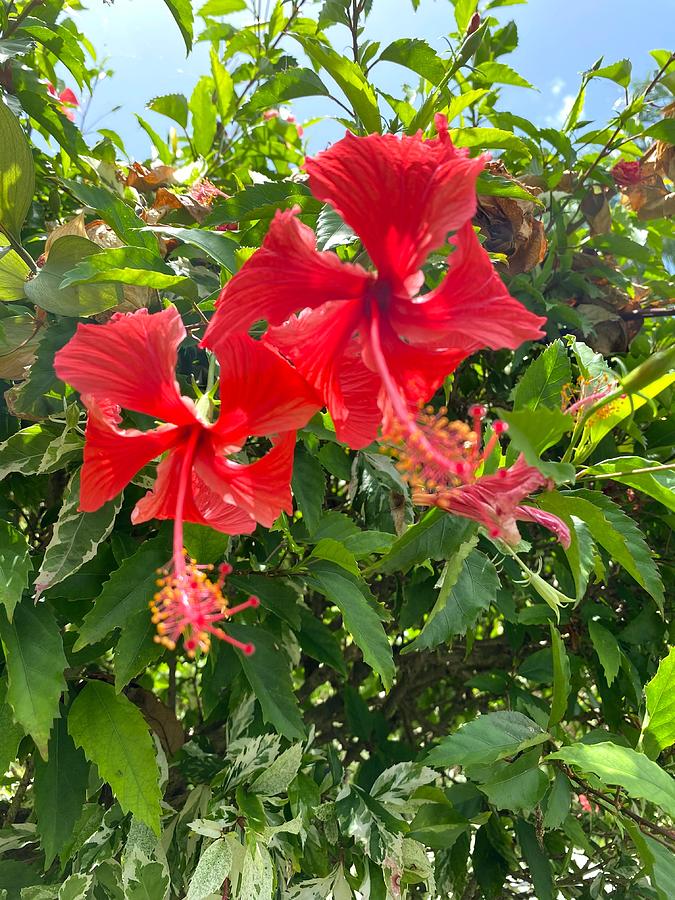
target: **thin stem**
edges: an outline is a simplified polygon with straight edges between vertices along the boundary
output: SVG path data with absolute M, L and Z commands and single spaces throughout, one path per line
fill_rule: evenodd
M 0 226 L 0 231 L 6 238 L 10 246 L 27 265 L 33 274 L 37 274 L 38 268 L 33 258 L 12 235 L 8 230 Z
M 9 22 L 4 34 L 5 39 L 6 38 L 13 34 L 27 17 L 31 14 L 33 10 L 44 3 L 44 0 L 31 0 L 22 11 L 18 14 L 16 18 Z
M 33 771 L 33 766 L 32 761 L 30 758 L 26 763 L 23 775 L 21 779 L 7 811 L 4 822 L 4 828 L 14 824 L 17 815 L 21 807 L 21 805 L 32 779 Z
M 618 125 L 596 157 L 582 174 L 579 178 L 579 185 L 585 181 L 611 149 L 615 139 L 620 133 L 627 117 L 625 111 L 620 115 Z M 646 98 L 675 59 L 675 52 L 673 52 L 666 61 L 640 96 Z
M 639 468 L 626 472 L 594 474 L 592 473 L 588 474 L 588 468 L 581 473 L 576 477 L 580 478 L 591 477 L 596 480 L 607 479 L 612 479 L 632 475 L 642 474 L 660 471 L 675 469 L 675 462 L 665 464 L 661 464 L 656 466 Z

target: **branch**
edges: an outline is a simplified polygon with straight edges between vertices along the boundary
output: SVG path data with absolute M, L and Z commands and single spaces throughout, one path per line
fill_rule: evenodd
M 616 128 L 591 164 L 579 178 L 580 186 L 585 181 L 610 150 L 614 141 L 624 127 L 625 119 L 631 117 L 626 115 L 626 110 L 619 116 L 619 123 Z M 675 51 L 669 57 L 640 96 L 646 98 L 675 59 Z

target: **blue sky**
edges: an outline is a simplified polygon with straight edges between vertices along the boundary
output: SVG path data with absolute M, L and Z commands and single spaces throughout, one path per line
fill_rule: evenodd
M 512 88 L 505 94 L 503 106 L 542 125 L 560 123 L 578 87 L 579 74 L 603 54 L 607 63 L 629 56 L 636 76 L 645 77 L 654 66 L 648 51 L 673 43 L 673 0 L 644 0 L 640 5 L 631 0 L 531 0 L 527 4 L 508 7 L 495 11 L 503 21 L 516 20 L 520 41 L 518 49 L 506 60 L 540 91 Z M 99 0 L 89 0 L 87 10 L 77 14 L 78 24 L 116 74 L 109 80 L 100 82 L 86 119 L 89 141 L 97 127 L 115 128 L 122 136 L 132 156 L 144 159 L 148 154 L 148 139 L 135 120 L 134 112 L 143 113 L 145 105 L 153 96 L 178 91 L 189 95 L 199 76 L 208 72 L 208 44 L 198 44 L 186 59 L 184 44 L 163 0 L 116 0 L 113 6 Z M 400 37 L 422 37 L 439 51 L 447 47 L 444 36 L 455 27 L 450 0 L 422 0 L 416 14 L 409 0 L 374 0 L 367 36 L 381 41 L 383 46 Z M 587 96 L 586 117 L 604 121 L 622 93 L 612 82 L 598 79 L 591 83 Z M 385 62 L 376 68 L 378 85 L 393 93 L 407 77 L 404 69 Z M 315 151 L 342 133 L 342 126 L 323 123 L 308 132 L 310 150 Z M 295 103 L 294 111 L 299 118 L 335 113 L 332 104 L 312 99 Z M 348 52 L 349 42 L 347 31 L 336 26 L 331 33 L 335 48 Z M 163 132 L 168 121 L 149 112 L 147 119 Z M 289 50 L 297 55 L 297 48 L 289 41 Z M 116 113 L 108 113 L 116 105 L 121 107 Z

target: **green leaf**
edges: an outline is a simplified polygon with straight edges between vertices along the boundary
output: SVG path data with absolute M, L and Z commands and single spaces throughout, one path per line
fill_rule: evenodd
M 185 285 L 188 279 L 177 275 L 162 259 L 157 253 L 143 248 L 128 246 L 127 247 L 104 250 L 88 257 L 66 272 L 61 283 L 61 290 L 74 285 L 120 282 L 126 284 L 143 286 L 160 290 L 167 289 L 176 289 Z
M 650 496 L 657 500 L 669 509 L 675 511 L 675 471 L 671 469 L 659 469 L 659 462 L 635 456 L 624 456 L 610 459 L 584 469 L 583 474 L 584 478 L 596 475 L 611 475 L 611 480 L 624 484 Z M 638 471 L 637 470 L 648 469 L 653 471 Z
M 648 264 L 652 261 L 652 250 L 647 246 L 639 243 L 624 235 L 620 235 L 613 232 L 595 235 L 588 242 L 589 246 L 608 254 L 632 261 Z
M 27 379 L 7 393 L 8 403 L 11 396 L 11 406 L 14 414 L 26 418 L 37 419 L 44 418 L 58 411 L 63 411 L 63 402 L 65 386 L 57 377 L 53 366 L 55 353 L 65 345 L 75 332 L 76 322 L 72 319 L 61 318 L 41 330 L 42 337 L 37 349 L 37 355 L 30 368 Z M 58 436 L 54 431 L 54 440 Z
M 604 78 L 613 81 L 623 87 L 628 88 L 630 84 L 632 71 L 632 65 L 629 59 L 625 58 L 614 63 L 592 71 L 590 74 L 590 78 Z
M 404 67 L 416 73 L 436 86 L 444 78 L 446 67 L 443 61 L 426 41 L 420 39 L 401 38 L 388 45 L 381 53 L 379 59 L 395 63 Z
M 528 867 L 537 900 L 555 900 L 556 892 L 554 891 L 553 870 L 549 856 L 539 842 L 534 826 L 520 818 L 515 823 L 516 833 L 523 857 Z
M 121 496 L 104 504 L 97 512 L 82 513 L 78 511 L 80 496 L 80 469 L 71 479 L 64 493 L 63 503 L 56 522 L 35 583 L 36 595 L 59 583 L 78 570 L 86 562 L 94 557 L 100 544 L 107 538 L 113 528 L 116 516 L 121 506 L 122 500 Z
M 147 108 L 171 119 L 185 129 L 187 128 L 189 109 L 187 98 L 182 94 L 174 93 L 154 98 L 148 102 Z
M 316 73 L 310 69 L 300 67 L 286 70 L 277 73 L 257 89 L 246 106 L 247 111 L 263 110 L 297 98 L 313 96 L 329 96 L 329 91 Z
M 293 467 L 292 486 L 297 505 L 302 515 L 310 536 L 314 533 L 318 525 L 321 514 L 326 487 L 325 477 L 322 466 L 316 458 L 310 454 L 303 444 L 299 443 L 296 447 Z
M 296 776 L 299 770 L 303 753 L 303 745 L 298 743 L 291 746 L 277 757 L 250 785 L 250 791 L 255 794 L 270 796 L 287 793 L 290 784 Z
M 493 148 L 513 151 L 524 157 L 530 157 L 531 153 L 526 143 L 511 132 L 502 129 L 489 127 L 468 127 L 451 129 L 450 134 L 454 144 L 459 147 L 487 149 Z
M 620 423 L 636 412 L 650 401 L 675 383 L 675 373 L 670 373 L 656 378 L 646 385 L 642 385 L 639 390 L 629 391 L 627 386 L 624 382 L 625 394 L 612 402 L 606 415 L 591 417 L 585 428 L 579 447 L 575 454 L 575 461 L 582 462 L 595 448 L 602 439 Z M 642 365 L 647 365 L 655 360 L 658 354 L 654 354 Z M 629 379 L 634 372 L 630 372 L 625 381 Z
M 489 803 L 498 809 L 508 809 L 513 811 L 532 810 L 543 797 L 548 785 L 548 777 L 539 767 L 540 749 L 535 749 L 511 762 L 498 761 L 489 767 L 487 780 L 480 779 L 479 788 L 487 797 Z
M 19 37 L 12 39 L 4 39 L 0 40 L 0 64 L 3 64 L 14 58 L 27 54 L 34 48 L 35 43 L 26 37 Z
M 309 565 L 310 576 L 309 583 L 339 608 L 342 614 L 345 627 L 361 650 L 365 661 L 381 678 L 386 691 L 391 687 L 395 671 L 391 648 L 378 614 L 363 593 L 367 588 L 364 582 L 355 578 L 333 563 L 319 560 Z
M 49 754 L 47 763 L 38 758 L 35 761 L 34 804 L 37 821 L 37 828 L 45 858 L 45 868 L 47 869 L 69 840 L 73 830 L 81 814 L 86 795 L 90 767 L 82 751 L 76 748 L 68 732 L 66 719 L 62 717 L 56 721 L 49 743 Z
M 47 27 L 40 19 L 29 16 L 22 21 L 21 30 L 28 34 L 57 57 L 72 74 L 79 86 L 83 85 L 85 57 L 76 34 L 71 33 L 68 29 L 52 21 Z
M 535 410 L 542 406 L 560 411 L 561 403 L 561 390 L 572 382 L 571 368 L 566 348 L 561 339 L 559 339 L 552 342 L 528 367 L 516 386 L 513 396 L 514 410 L 528 409 Z
M 192 48 L 193 38 L 194 12 L 190 0 L 164 0 L 178 26 L 185 43 L 187 54 L 189 54 Z
M 619 670 L 621 662 L 621 651 L 615 636 L 599 623 L 593 620 L 588 623 L 589 634 L 595 650 L 603 669 L 607 683 L 611 685 Z
M 473 538 L 461 546 L 457 555 L 448 562 L 444 571 L 437 600 L 420 635 L 405 649 L 406 654 L 413 650 L 430 649 L 450 640 L 453 636 L 465 634 L 468 628 L 473 627 L 481 613 L 495 601 L 500 582 L 494 565 L 483 553 L 474 549 L 477 539 Z
M 161 162 L 166 165 L 170 165 L 173 160 L 173 154 L 168 145 L 150 125 L 139 115 L 135 114 L 139 124 L 147 134 L 156 150 Z
M 117 287 L 108 285 L 92 287 L 63 286 L 63 276 L 80 262 L 100 252 L 99 247 L 88 239 L 74 235 L 67 235 L 56 240 L 52 246 L 47 261 L 36 277 L 26 283 L 25 294 L 33 303 L 50 312 L 65 316 L 80 317 L 97 314 L 118 304 L 120 295 Z
M 28 544 L 24 535 L 7 522 L 0 521 L 0 604 L 4 605 L 8 620 L 11 622 L 15 608 L 29 584 L 29 576 L 32 570 L 32 566 Z
M 209 226 L 242 221 L 271 218 L 278 209 L 298 205 L 303 211 L 320 210 L 322 206 L 312 196 L 305 185 L 294 182 L 282 181 L 252 185 L 216 206 L 205 222 Z
M 211 895 L 222 892 L 223 884 L 229 873 L 232 863 L 232 852 L 228 839 L 220 838 L 211 843 L 207 848 L 202 851 L 200 858 L 189 885 L 186 900 L 204 900 Z
M 216 51 L 212 48 L 210 54 L 211 69 L 215 90 L 217 108 L 222 124 L 229 122 L 234 112 L 235 91 L 234 84 L 232 77 L 220 60 Z
M 307 608 L 301 607 L 300 612 L 301 625 L 298 637 L 303 651 L 317 661 L 327 664 L 346 677 L 347 671 L 342 652 L 342 648 L 330 629 Z
M 624 817 L 623 824 L 630 835 L 636 847 L 640 859 L 647 871 L 652 885 L 657 892 L 658 900 L 670 900 L 675 880 L 675 856 L 670 849 L 641 831 L 635 823 Z
M 606 549 L 612 559 L 624 568 L 654 599 L 662 609 L 664 599 L 663 585 L 651 552 L 635 522 L 620 509 L 612 500 L 601 493 L 583 490 L 563 492 L 549 492 L 537 498 L 537 506 L 559 516 L 570 525 L 572 515 L 583 520 L 597 543 Z
M 232 636 L 246 644 L 251 643 L 255 646 L 255 652 L 251 655 L 239 655 L 240 662 L 245 675 L 261 707 L 264 721 L 269 723 L 282 735 L 291 741 L 303 740 L 305 736 L 305 729 L 293 688 L 290 669 L 290 662 L 285 652 L 277 644 L 272 634 L 260 627 L 256 628 L 228 622 L 227 630 Z
M 671 648 L 669 655 L 661 660 L 656 674 L 645 687 L 648 717 L 646 728 L 643 727 L 649 749 L 661 751 L 675 744 L 675 648 Z
M 15 610 L 12 623 L 8 622 L 4 613 L 0 611 L 0 631 L 8 672 L 7 702 L 12 706 L 16 722 L 21 725 L 26 733 L 31 735 L 42 757 L 47 759 L 49 737 L 53 721 L 59 714 L 59 699 L 66 686 L 64 673 L 67 663 L 59 630 L 50 608 L 43 602 L 36 605 L 31 601 L 23 601 Z
M 567 708 L 568 700 L 571 687 L 570 676 L 570 666 L 564 643 L 560 634 L 553 624 L 550 624 L 550 630 L 552 646 L 553 672 L 553 694 L 551 704 L 551 711 L 549 716 L 548 727 L 557 724 L 563 717 Z
M 0 98 L 0 229 L 7 232 L 17 240 L 20 240 L 21 229 L 31 204 L 35 188 L 34 163 L 29 143 L 17 119 Z
M 208 16 L 218 17 L 246 9 L 246 0 L 209 0 L 199 9 L 199 15 L 203 17 Z
M 408 528 L 394 543 L 389 551 L 376 567 L 387 574 L 397 571 L 405 573 L 414 565 L 429 559 L 438 560 L 451 558 L 475 529 L 475 525 L 468 520 L 450 515 L 439 509 L 434 509 L 427 512 L 421 520 Z
M 408 836 L 423 843 L 433 849 L 438 850 L 451 847 L 462 833 L 467 832 L 470 827 L 469 821 L 448 803 L 429 803 L 422 806 L 417 812 L 411 823 Z
M 122 694 L 116 694 L 112 686 L 98 680 L 88 682 L 72 704 L 68 718 L 68 729 L 76 745 L 82 748 L 88 759 L 96 765 L 101 778 L 109 783 L 123 811 L 130 812 L 160 835 L 160 803 L 159 774 L 153 741 L 141 712 Z
M 514 755 L 522 750 L 543 743 L 549 736 L 533 720 L 518 712 L 499 711 L 481 715 L 459 728 L 457 732 L 443 739 L 428 755 L 425 761 L 430 765 L 443 766 L 489 764 L 505 757 Z
M 105 638 L 113 629 L 125 627 L 132 617 L 142 612 L 149 617 L 148 604 L 156 591 L 157 569 L 164 567 L 171 556 L 170 546 L 163 535 L 142 544 L 139 550 L 131 556 L 126 558 L 118 569 L 111 574 L 110 579 L 106 582 L 91 611 L 85 617 L 73 650 L 78 651 Z M 134 658 L 131 652 L 128 658 Z
M 576 599 L 582 599 L 586 591 L 590 575 L 594 570 L 596 551 L 596 545 L 585 522 L 573 515 L 569 519 L 568 525 L 570 529 L 570 547 L 563 548 L 574 579 L 576 590 Z M 541 506 L 541 500 L 544 495 L 540 495 L 536 500 L 536 505 Z
M 671 145 L 675 144 L 675 119 L 671 118 L 665 118 L 650 126 L 644 134 L 647 136 Z
M 137 859 L 134 875 L 127 883 L 125 893 L 124 900 L 163 900 L 167 897 L 170 879 L 168 871 L 162 863 L 158 862 L 143 863 L 143 859 Z
M 16 759 L 20 743 L 24 735 L 24 729 L 15 722 L 12 708 L 7 700 L 7 680 L 4 676 L 0 680 L 0 772 L 6 773 L 11 763 Z
M 375 92 L 358 65 L 340 53 L 310 37 L 294 35 L 314 64 L 326 70 L 341 89 L 351 104 L 355 114 L 361 121 L 367 132 L 381 132 L 381 120 Z
M 482 171 L 478 177 L 476 187 L 477 194 L 483 196 L 495 196 L 522 200 L 526 202 L 541 206 L 542 202 L 514 179 Z M 470 95 L 466 94 L 454 99 L 462 99 Z M 472 93 L 485 93 L 483 92 L 468 92 Z
M 554 445 L 573 428 L 573 420 L 559 409 L 551 409 L 540 405 L 535 416 L 528 408 L 513 411 L 495 410 L 509 426 L 509 436 L 511 447 L 524 454 L 527 463 L 537 468 L 546 476 L 551 478 L 557 482 L 574 480 L 575 467 L 566 463 L 541 461 L 540 454 Z
M 77 162 L 80 157 L 88 155 L 90 151 L 78 127 L 58 111 L 57 107 L 46 98 L 44 88 L 40 84 L 40 93 L 28 90 L 17 91 L 16 96 L 25 112 L 45 131 L 53 137 L 72 161 Z
M 480 63 L 476 70 L 476 74 L 485 80 L 490 86 L 494 84 L 503 84 L 533 89 L 533 85 L 507 64 L 491 61 Z
M 150 230 L 162 235 L 176 238 L 186 243 L 196 246 L 231 273 L 235 272 L 237 268 L 236 252 L 238 248 L 237 242 L 221 233 L 195 228 L 188 228 L 165 226 L 152 226 Z
M 94 875 L 79 873 L 68 876 L 62 884 L 58 892 L 58 900 L 89 900 L 91 888 L 93 883 Z
M 317 246 L 318 250 L 329 250 L 339 246 L 344 246 L 359 241 L 358 237 L 333 208 L 326 204 L 322 208 L 318 218 L 316 228 Z M 325 444 L 321 449 L 324 453 L 332 447 L 337 448 L 336 444 Z
M 592 773 L 608 787 L 621 786 L 631 798 L 646 800 L 661 807 L 671 818 L 675 818 L 675 783 L 672 777 L 655 763 L 644 755 L 633 750 L 607 741 L 594 744 L 575 743 L 548 756 L 546 760 L 557 759 L 586 773 Z
M 202 157 L 206 157 L 212 148 L 215 137 L 217 124 L 217 109 L 213 101 L 215 90 L 215 85 L 211 76 L 202 76 L 198 81 L 190 98 L 189 106 L 192 117 L 192 142 L 197 153 Z
M 355 557 L 349 550 L 347 550 L 342 542 L 328 538 L 322 538 L 313 549 L 310 557 L 321 559 L 336 563 L 339 566 L 357 577 L 360 577 L 360 570 Z
M 9 240 L 0 232 L 0 301 L 6 302 L 19 300 L 24 298 L 24 288 L 26 280 L 30 273 L 30 269 L 24 260 L 12 249 L 7 249 Z
M 475 12 L 478 4 L 478 0 L 454 0 L 454 14 L 459 34 L 463 35 L 466 31 L 472 16 Z
M 572 795 L 570 781 L 564 773 L 557 771 L 552 785 L 543 805 L 545 808 L 543 824 L 546 829 L 557 829 L 565 820 L 569 813 Z
M 145 222 L 137 216 L 133 209 L 129 206 L 118 196 L 103 188 L 64 179 L 63 184 L 70 190 L 79 201 L 97 212 L 100 216 L 125 244 L 144 248 L 158 254 L 158 243 L 156 237 L 148 231 L 141 230 L 145 227 Z
M 144 671 L 147 666 L 158 659 L 163 654 L 163 647 L 156 642 L 157 631 L 146 603 L 146 608 L 139 611 L 126 620 L 123 627 L 114 652 L 115 689 L 118 693 L 134 678 Z
M 15 472 L 24 475 L 37 473 L 49 446 L 54 440 L 57 435 L 56 430 L 50 425 L 34 424 L 15 433 L 0 445 L 0 478 L 3 479 L 8 475 Z

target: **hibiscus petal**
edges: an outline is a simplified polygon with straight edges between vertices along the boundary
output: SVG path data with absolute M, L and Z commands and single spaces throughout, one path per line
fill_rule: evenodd
M 318 199 L 331 204 L 360 237 L 382 279 L 390 281 L 394 290 L 405 288 L 412 294 L 420 285 L 418 271 L 430 252 L 444 244 L 450 231 L 456 230 L 474 215 L 476 208 L 476 178 L 486 162 L 482 157 L 470 159 L 467 151 L 455 149 L 441 120 L 439 138 L 425 141 L 421 135 L 399 137 L 391 134 L 360 137 L 350 134 L 316 157 L 307 160 L 305 166 L 312 192 Z
M 283 435 L 265 456 L 251 464 L 240 464 L 222 457 L 214 443 L 202 442 L 195 457 L 195 472 L 211 491 L 218 495 L 226 503 L 236 505 L 266 528 L 271 526 L 283 510 L 289 514 L 292 510 L 290 486 L 296 438 L 295 431 Z
M 398 299 L 392 304 L 390 322 L 397 333 L 414 343 L 424 343 L 426 347 L 461 348 L 465 356 L 481 348 L 501 349 L 506 348 L 515 349 L 525 340 L 535 340 L 544 336 L 542 327 L 547 320 L 530 312 L 518 301 L 511 297 L 468 221 L 453 239 L 456 249 L 450 257 L 448 273 L 439 287 L 415 302 Z
M 316 388 L 332 416 L 338 438 L 355 448 L 365 446 L 375 438 L 381 418 L 377 405 L 377 397 L 380 386 L 379 376 L 367 372 L 359 357 L 359 346 L 353 338 L 356 331 L 362 324 L 360 303 L 328 303 L 313 311 L 304 311 L 299 317 L 291 319 L 282 326 L 269 329 L 264 341 L 276 347 L 294 363 L 300 374 Z
M 216 305 L 216 311 L 205 333 L 201 346 L 212 347 L 218 335 L 247 330 L 256 320 L 265 319 L 272 325 L 279 325 L 295 312 L 306 307 L 315 308 L 329 301 L 347 300 L 362 297 L 374 278 L 360 266 L 341 262 L 334 252 L 317 252 L 314 232 L 297 218 L 297 208 L 277 212 L 260 249 L 255 252 L 236 275 L 224 286 Z
M 385 318 L 379 317 L 380 346 L 390 373 L 403 395 L 413 404 L 428 399 L 436 390 L 447 375 L 454 371 L 467 354 L 458 349 L 445 350 L 417 347 L 400 340 Z M 365 336 L 361 339 L 364 346 L 364 358 L 368 366 L 375 368 L 375 363 L 371 359 L 369 337 Z
M 181 396 L 175 374 L 178 346 L 186 335 L 180 314 L 173 306 L 151 315 L 145 308 L 126 315 L 119 314 L 103 325 L 79 324 L 74 337 L 56 354 L 54 364 L 57 375 L 84 395 L 89 395 L 99 400 L 108 400 L 121 407 L 179 425 L 191 425 L 197 421 L 192 402 Z
M 213 492 L 193 470 L 189 488 L 185 494 L 182 517 L 184 521 L 208 526 L 228 534 L 239 534 L 250 533 L 257 527 L 254 519 L 243 510 L 236 505 L 225 502 Z M 182 448 L 176 448 L 159 464 L 157 477 L 153 490 L 148 492 L 144 498 L 137 503 L 132 513 L 132 523 L 137 524 L 153 519 L 174 519 L 177 500 L 177 487 L 183 463 L 184 453 Z
M 143 466 L 173 446 L 180 439 L 181 429 L 172 425 L 165 425 L 148 432 L 141 432 L 135 429 L 123 430 L 118 428 L 119 419 L 118 408 L 105 403 L 98 404 L 93 397 L 84 397 L 89 413 L 87 424 L 80 494 L 80 511 L 92 512 L 117 495 Z
M 499 470 L 495 474 L 483 476 L 473 483 L 450 490 L 443 505 L 451 512 L 476 521 L 484 525 L 492 537 L 498 537 L 514 547 L 521 538 L 515 520 L 522 518 L 519 505 L 527 496 L 547 483 L 547 479 L 535 468 L 528 465 L 522 453 L 513 465 Z
M 566 523 L 556 515 L 534 507 L 528 506 L 519 506 L 516 510 L 516 515 L 519 520 L 524 521 L 536 522 L 554 533 L 564 548 L 569 548 L 571 541 L 571 536 L 570 531 Z
M 295 369 L 270 346 L 254 340 L 245 334 L 226 335 L 216 332 L 211 347 L 216 354 L 220 365 L 220 414 L 213 431 L 224 439 L 228 444 L 241 446 L 249 435 L 263 436 L 296 429 L 305 425 L 322 404 L 319 395 Z

